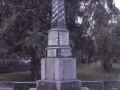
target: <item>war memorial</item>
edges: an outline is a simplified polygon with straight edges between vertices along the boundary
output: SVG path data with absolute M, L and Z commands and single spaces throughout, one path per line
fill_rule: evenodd
M 48 45 L 46 49 L 45 50 L 45 58 L 42 58 L 41 61 L 41 79 L 36 81 L 37 82 L 27 82 L 27 83 L 31 84 L 29 83 L 35 84 L 34 87 L 30 87 L 29 90 L 93 90 L 88 88 L 90 87 L 85 87 L 81 84 L 85 82 L 86 81 L 82 81 L 78 79 L 77 80 L 76 67 L 76 58 L 73 58 L 72 53 L 72 49 L 70 46 L 69 34 L 69 30 L 67 29 L 65 15 L 65 4 L 64 0 L 52 0 L 52 13 L 51 28 L 48 32 Z M 89 83 L 94 82 L 94 83 L 98 83 L 98 82 L 102 83 L 102 89 L 100 90 L 120 90 L 118 86 L 118 81 L 107 81 L 102 80 L 104 81 L 89 81 Z M 15 89 L 15 84 L 21 83 L 25 84 L 26 82 L 4 82 L 0 82 L 0 90 L 21 90 L 19 89 Z M 98 90 L 97 88 L 96 90 Z
M 81 90 L 81 81 L 76 79 L 76 59 L 74 58 L 72 58 L 72 49 L 70 48 L 69 39 L 69 31 L 67 30 L 65 18 L 65 13 L 64 0 L 52 0 L 52 15 L 51 28 L 48 32 L 48 47 L 46 49 L 46 57 L 41 60 L 41 80 L 38 80 L 37 83 L 37 90 Z
M 82 87 L 82 81 L 77 79 L 76 74 L 76 58 L 73 58 L 72 55 L 72 48 L 70 47 L 69 36 L 69 31 L 67 28 L 65 18 L 65 4 L 64 0 L 52 0 L 52 13 L 51 28 L 48 32 L 48 46 L 45 51 L 46 53 L 46 57 L 41 59 L 41 80 L 38 80 L 36 83 L 36 88 L 33 90 L 91 90 L 87 87 Z M 102 90 L 119 90 L 117 86 L 118 82 L 116 81 L 103 81 Z

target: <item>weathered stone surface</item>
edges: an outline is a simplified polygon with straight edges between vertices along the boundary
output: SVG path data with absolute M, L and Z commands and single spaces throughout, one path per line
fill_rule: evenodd
M 55 59 L 49 59 L 51 58 L 47 59 L 46 57 L 45 64 L 45 79 L 48 80 L 55 80 Z
M 41 79 L 44 80 L 45 80 L 46 75 L 45 77 L 45 70 L 46 72 L 45 68 L 46 64 L 45 66 L 45 58 L 42 58 L 41 61 Z
M 57 55 L 57 49 L 48 49 L 47 52 L 47 57 L 56 57 Z
M 49 32 L 48 35 L 48 45 L 58 45 L 58 31 L 51 31 L 53 32 Z
M 59 41 L 60 45 L 69 45 L 69 32 L 59 32 L 59 38 L 60 40 Z
M 52 17 L 51 24 L 51 28 L 48 32 L 48 47 L 46 49 L 46 57 L 52 58 L 57 57 L 63 58 L 72 57 L 72 49 L 70 47 L 69 34 L 69 30 L 67 30 L 66 26 L 65 17 L 65 13 L 64 0 L 52 0 Z M 60 52 L 64 50 L 63 49 L 67 49 L 65 50 L 63 51 L 65 52 Z
M 118 85 L 117 87 L 118 82 L 116 81 L 104 81 L 103 84 L 103 90 L 118 90 Z
M 61 88 L 59 89 L 64 90 L 81 90 L 81 88 L 80 81 L 70 81 L 66 82 L 64 81 L 65 82 L 60 82 L 60 84 Z
M 0 90 L 13 90 L 14 86 L 13 82 L 9 81 L 1 81 L 0 84 Z
M 1 81 L 0 84 L 0 88 L 13 88 L 13 84 L 14 86 L 13 82 L 9 81 Z
M 64 4 L 64 0 L 52 0 L 52 18 L 51 27 L 54 28 L 66 28 L 65 17 L 65 11 Z
M 15 90 L 12 88 L 0 88 L 0 90 Z
M 63 81 L 50 81 L 44 80 L 40 80 L 38 81 L 37 82 L 37 90 L 81 90 L 81 81 L 79 80 Z
M 31 88 L 28 90 L 38 90 L 35 88 Z
M 81 90 L 90 90 L 86 87 L 81 87 Z
M 72 55 L 71 48 L 67 48 L 63 49 L 61 47 L 59 54 L 60 57 L 71 57 Z
M 76 80 L 76 59 L 74 58 L 44 58 L 46 59 L 42 59 L 41 62 L 41 71 L 42 75 L 41 73 L 41 79 L 44 80 Z

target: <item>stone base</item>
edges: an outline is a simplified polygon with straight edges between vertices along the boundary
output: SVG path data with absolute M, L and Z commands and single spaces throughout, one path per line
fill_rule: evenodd
M 36 88 L 31 88 L 28 90 L 36 90 Z
M 38 80 L 37 83 L 37 90 L 81 90 L 81 81 L 79 80 L 75 80 L 61 81 L 54 81 L 42 80 Z
M 12 88 L 0 88 L 0 90 L 15 90 Z
M 0 90 L 15 90 L 12 88 L 0 88 Z
M 81 87 L 81 90 L 90 90 L 86 87 Z
M 0 90 L 14 90 L 14 83 L 10 81 L 0 81 Z
M 72 80 L 76 80 L 76 59 L 74 58 L 42 58 L 41 61 L 41 80 L 49 80 L 52 81 L 50 80 L 61 81 Z

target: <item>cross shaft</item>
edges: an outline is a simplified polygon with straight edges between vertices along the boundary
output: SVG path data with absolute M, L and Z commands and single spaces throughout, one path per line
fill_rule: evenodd
M 52 17 L 51 28 L 60 28 L 64 29 L 66 27 L 65 22 L 65 13 L 64 0 L 52 0 Z

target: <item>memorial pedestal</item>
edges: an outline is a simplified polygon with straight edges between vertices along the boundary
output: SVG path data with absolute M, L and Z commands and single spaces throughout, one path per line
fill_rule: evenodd
M 81 87 L 81 90 L 90 90 L 86 87 Z
M 69 30 L 66 29 L 65 14 L 64 0 L 52 0 L 52 15 L 51 30 L 48 31 L 48 47 L 46 49 L 46 58 L 43 58 L 41 61 L 41 80 L 38 80 L 37 83 L 37 90 L 81 90 L 81 81 L 76 79 L 76 60 L 75 58 L 71 58 L 72 56 L 72 49 L 70 47 L 69 34 Z
M 38 80 L 37 83 L 37 90 L 81 90 L 81 81 L 79 80 L 75 80 L 61 81 L 56 81 L 42 80 Z
M 38 80 L 37 83 L 37 90 L 81 90 L 81 82 L 80 80 L 76 80 L 76 59 L 74 58 L 43 58 L 41 61 L 41 80 Z
M 76 80 L 76 59 L 74 58 L 44 58 L 42 59 L 41 60 L 41 80 L 57 80 L 61 81 L 70 80 Z
M 38 90 L 35 88 L 31 88 L 28 90 Z

